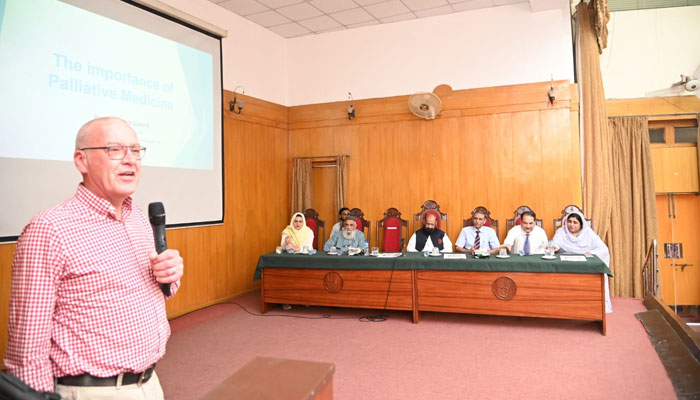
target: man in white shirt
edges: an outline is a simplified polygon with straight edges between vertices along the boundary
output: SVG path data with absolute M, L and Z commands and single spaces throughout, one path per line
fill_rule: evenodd
M 452 244 L 446 233 L 441 230 L 436 228 L 436 216 L 433 214 L 427 214 L 423 223 L 423 227 L 414 233 L 410 239 L 407 248 L 407 252 L 429 252 L 436 247 L 443 253 L 452 253 Z
M 335 224 L 334 225 L 331 230 L 330 236 L 329 238 L 333 236 L 336 233 L 340 232 L 343 223 L 349 214 L 350 213 L 350 209 L 346 207 L 344 207 L 340 209 L 338 213 L 339 217 L 339 221 Z
M 472 218 L 473 226 L 468 226 L 462 229 L 455 245 L 456 252 L 473 254 L 476 250 L 487 251 L 491 253 L 499 252 L 500 244 L 495 230 L 484 225 L 486 218 L 485 214 L 479 211 L 475 211 Z
M 548 243 L 546 232 L 541 228 L 535 224 L 536 216 L 534 212 L 526 211 L 521 214 L 520 219 L 521 223 L 512 228 L 508 233 L 503 245 L 513 254 L 522 254 L 526 255 L 537 254 L 544 254 Z

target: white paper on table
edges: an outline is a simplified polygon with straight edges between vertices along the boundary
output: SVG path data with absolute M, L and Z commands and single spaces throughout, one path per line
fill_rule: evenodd
M 466 259 L 466 254 L 444 254 L 444 259 Z
M 584 262 L 586 261 L 586 257 L 582 255 L 561 255 L 560 258 L 563 261 L 567 261 Z
M 402 255 L 402 253 L 381 253 L 376 256 L 376 257 L 381 258 L 394 258 L 398 257 Z

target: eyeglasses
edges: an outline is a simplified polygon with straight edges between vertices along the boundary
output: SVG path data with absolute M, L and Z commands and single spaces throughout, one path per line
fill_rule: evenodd
M 80 150 L 105 150 L 109 158 L 113 160 L 121 160 L 125 158 L 127 153 L 127 149 L 130 150 L 134 158 L 138 160 L 142 159 L 143 155 L 145 154 L 146 148 L 138 145 L 127 146 L 121 145 L 112 145 L 114 146 L 91 147 L 86 147 L 78 149 Z

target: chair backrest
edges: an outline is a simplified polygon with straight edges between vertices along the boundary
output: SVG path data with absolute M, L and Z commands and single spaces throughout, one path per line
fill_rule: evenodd
M 414 215 L 414 222 L 413 226 L 414 232 L 421 228 L 426 214 L 432 214 L 436 216 L 436 228 L 440 229 L 445 232 L 449 231 L 448 230 L 448 214 L 440 212 L 440 206 L 436 202 L 432 200 L 427 200 L 421 207 L 421 211 L 415 214 Z M 418 224 L 420 221 L 420 227 Z
M 516 225 L 520 225 L 521 214 L 526 211 L 534 212 L 529 206 L 523 205 L 515 209 L 513 218 L 506 220 L 506 227 L 508 231 Z M 536 226 L 543 227 L 543 219 L 535 219 Z
M 554 224 L 554 228 L 555 232 L 559 227 L 561 227 L 564 222 L 564 218 L 568 215 L 573 212 L 578 212 L 584 215 L 583 212 L 578 206 L 574 205 L 567 205 L 562 211 L 562 216 L 553 220 Z M 591 229 L 593 229 L 592 219 L 586 218 L 584 217 L 585 221 L 586 221 Z
M 401 213 L 394 207 L 387 209 L 384 213 L 384 218 L 377 221 L 376 242 L 376 246 L 381 248 L 381 252 L 400 252 L 404 250 L 404 248 L 408 241 L 408 221 L 401 218 Z M 380 236 L 380 231 L 383 240 L 381 247 L 379 242 Z
M 499 233 L 499 225 L 498 221 L 491 218 L 489 210 L 482 206 L 477 206 L 471 213 L 471 218 L 465 219 L 463 221 L 463 227 L 473 226 L 473 218 L 475 213 L 480 213 L 484 215 L 485 219 L 484 226 L 490 227 L 494 229 L 498 237 Z
M 350 210 L 349 215 L 356 217 L 357 221 L 357 225 L 356 229 L 363 232 L 368 243 L 370 242 L 371 222 L 365 219 L 364 218 L 364 214 L 362 210 L 358 208 L 354 208 Z
M 325 221 L 319 219 L 318 213 L 314 208 L 309 208 L 304 211 L 304 215 L 306 220 L 306 224 L 314 233 L 314 238 L 313 247 L 318 250 L 323 248 L 325 233 Z M 320 229 L 323 229 L 323 234 L 319 234 Z

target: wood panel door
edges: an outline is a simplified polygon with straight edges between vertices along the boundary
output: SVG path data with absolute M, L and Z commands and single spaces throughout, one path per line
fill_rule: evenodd
M 656 196 L 659 227 L 659 262 L 661 273 L 662 296 L 665 303 L 671 305 L 700 305 L 700 233 L 697 228 L 700 220 L 700 197 L 694 194 L 666 194 Z M 682 245 L 682 251 L 679 258 L 668 258 L 673 255 L 666 244 L 677 243 Z

